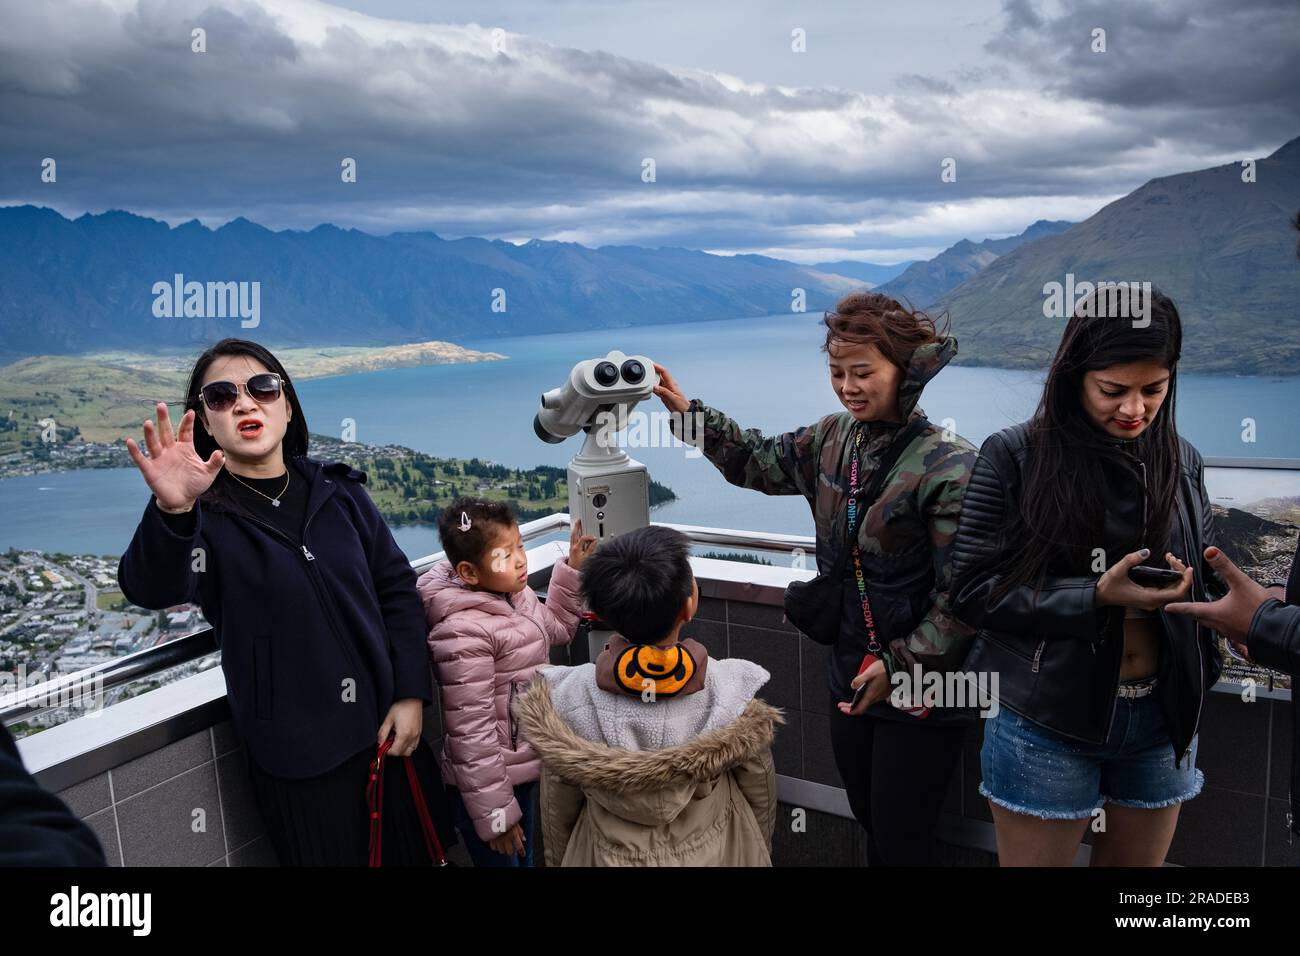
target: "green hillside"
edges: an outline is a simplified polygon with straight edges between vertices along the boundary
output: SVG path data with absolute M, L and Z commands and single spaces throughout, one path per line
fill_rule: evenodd
M 1289 222 L 1300 207 L 1300 138 L 1296 138 L 1256 165 L 1256 183 L 1242 183 L 1242 166 L 1233 164 L 1155 179 L 1063 233 L 1038 239 L 996 259 L 982 272 L 955 288 L 935 309 L 947 308 L 960 343 L 959 363 L 1007 367 L 1046 367 L 1055 351 L 1066 319 L 1044 317 L 1045 283 L 1064 283 L 1069 272 L 1079 281 L 1149 281 L 1174 299 L 1184 323 L 1183 371 L 1211 374 L 1290 375 L 1300 374 L 1300 262 L 1295 255 L 1298 235 Z

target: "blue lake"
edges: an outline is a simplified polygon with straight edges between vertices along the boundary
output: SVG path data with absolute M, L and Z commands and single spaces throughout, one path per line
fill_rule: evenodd
M 580 435 L 556 446 L 538 441 L 532 426 L 541 393 L 563 383 L 574 363 L 618 349 L 665 364 L 687 394 L 725 411 L 741 424 L 771 434 L 805 425 L 841 408 L 830 387 L 818 314 L 462 341 L 466 347 L 505 353 L 509 360 L 468 365 L 420 367 L 296 382 L 310 431 L 338 436 L 345 418 L 356 422 L 356 439 L 368 443 L 398 443 L 441 457 L 477 457 L 512 466 L 565 465 L 581 446 Z M 58 473 L 0 481 L 0 546 L 115 555 L 125 550 L 150 494 L 135 468 Z M 1179 430 L 1207 456 L 1300 458 L 1300 378 L 1222 378 L 1186 375 L 1179 378 Z M 653 520 L 800 534 L 812 532 L 808 508 L 799 497 L 769 497 L 728 485 L 712 465 L 679 446 L 632 449 L 633 457 L 645 463 L 656 480 L 672 488 L 680 500 L 654 509 Z M 1040 373 L 949 366 L 927 388 L 920 403 L 932 421 L 952 420 L 956 430 L 976 444 L 1005 425 L 1028 418 L 1040 395 Z M 1258 497 L 1300 493 L 1299 472 L 1268 474 L 1254 471 L 1233 476 L 1233 489 L 1222 487 L 1224 471 L 1211 484 L 1212 495 L 1232 494 L 1238 506 Z M 433 528 L 395 527 L 398 542 L 412 558 L 440 550 Z M 1243 420 L 1255 420 L 1256 442 L 1242 442 Z M 663 411 L 655 398 L 637 411 Z

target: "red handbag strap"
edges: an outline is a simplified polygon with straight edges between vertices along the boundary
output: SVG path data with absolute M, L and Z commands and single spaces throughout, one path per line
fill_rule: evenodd
M 378 867 L 382 865 L 382 828 L 384 759 L 393 743 L 391 738 L 380 745 L 375 759 L 371 762 L 369 780 L 366 793 L 369 812 L 370 840 L 369 845 L 369 867 Z M 402 758 L 405 765 L 407 780 L 420 822 L 425 844 L 431 860 L 438 866 L 448 865 L 427 807 L 422 788 L 417 777 L 412 759 L 407 756 Z
M 384 759 L 393 742 L 390 738 L 379 745 L 376 758 L 371 762 L 369 780 L 366 790 L 367 801 L 369 812 L 369 867 L 381 867 L 382 851 L 383 767 Z
M 427 850 L 432 861 L 439 866 L 446 866 L 446 860 L 429 813 L 421 785 L 416 774 L 413 760 L 409 757 L 404 757 L 404 762 L 413 800 L 420 820 Z

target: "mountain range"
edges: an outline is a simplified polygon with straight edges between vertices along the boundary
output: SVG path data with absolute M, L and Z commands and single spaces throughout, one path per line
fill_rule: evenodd
M 904 272 L 916 260 L 907 260 L 896 264 L 886 265 L 854 260 L 841 260 L 816 263 L 812 268 L 822 272 L 833 273 L 861 280 L 871 287 L 875 287 L 892 279 Z
M 900 275 L 878 286 L 875 290 L 918 308 L 927 308 L 947 293 L 985 269 L 997 258 L 1027 243 L 1046 236 L 1058 234 L 1070 228 L 1074 224 L 1067 221 L 1038 220 L 1019 235 L 998 239 L 986 239 L 979 243 L 964 238 L 931 260 L 913 263 Z
M 193 220 L 178 226 L 119 210 L 69 219 L 48 208 L 28 205 L 0 208 L 0 348 L 8 358 L 109 348 L 146 348 L 157 341 L 172 346 L 207 343 L 226 335 L 254 337 L 270 345 L 384 345 L 767 315 L 791 310 L 794 289 L 803 289 L 808 312 L 832 307 L 842 294 L 862 285 L 859 280 L 760 255 L 722 256 L 688 249 L 611 246 L 593 249 L 575 243 L 532 240 L 521 245 L 475 238 L 446 240 L 429 231 L 376 236 L 327 224 L 308 231 L 272 231 L 241 217 L 213 230 Z M 203 292 L 209 283 L 247 283 L 241 292 L 256 292 L 256 325 L 222 316 Z M 178 308 L 190 282 L 201 283 L 199 316 Z M 234 302 L 223 314 L 235 315 Z
M 946 295 L 934 308 L 948 310 L 960 345 L 959 362 L 1006 367 L 1044 368 L 1054 353 L 1066 320 L 1044 316 L 1045 284 L 1109 281 L 1150 282 L 1174 301 L 1184 325 L 1181 370 L 1211 374 L 1300 375 L 1300 260 L 1296 259 L 1299 234 L 1290 224 L 1300 209 L 1300 137 L 1255 162 L 1252 182 L 1240 162 L 1154 179 L 1060 234 L 1045 236 L 1002 255 Z
M 272 346 L 387 345 L 770 315 L 791 310 L 793 290 L 803 289 L 808 312 L 829 308 L 846 292 L 879 282 L 878 289 L 937 315 L 946 312 L 961 345 L 957 363 L 1042 368 L 1050 361 L 1066 319 L 1045 315 L 1046 288 L 1050 283 L 1147 280 L 1173 298 L 1184 321 L 1183 370 L 1203 373 L 1296 375 L 1300 369 L 1300 264 L 1290 220 L 1300 208 L 1300 142 L 1297 137 L 1247 171 L 1237 163 L 1154 179 L 1078 224 L 1039 220 L 1018 236 L 979 242 L 963 240 L 927 262 L 889 266 L 847 261 L 803 265 L 759 255 L 722 256 L 682 248 L 600 247 L 534 239 L 521 245 L 477 238 L 447 240 L 429 231 L 378 236 L 325 224 L 308 231 L 272 231 L 240 217 L 214 230 L 193 220 L 178 226 L 118 210 L 69 219 L 48 208 L 27 205 L 0 208 L 0 360 L 43 354 L 206 344 L 225 335 L 253 337 Z M 212 313 L 212 285 L 243 283 L 240 304 L 255 306 L 256 326 Z

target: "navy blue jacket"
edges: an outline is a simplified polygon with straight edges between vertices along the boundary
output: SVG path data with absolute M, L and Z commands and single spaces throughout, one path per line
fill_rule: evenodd
M 124 597 L 141 608 L 158 609 L 198 602 L 222 649 L 222 662 L 233 719 L 254 760 L 271 775 L 297 779 L 324 773 L 375 742 L 378 729 L 393 702 L 405 698 L 433 699 L 425 623 L 414 571 L 364 488 L 366 475 L 343 463 L 324 463 L 299 455 L 290 461 L 310 486 L 301 548 L 268 524 L 205 493 L 195 504 L 196 522 L 192 537 L 180 536 L 165 523 L 153 496 L 117 571 Z

